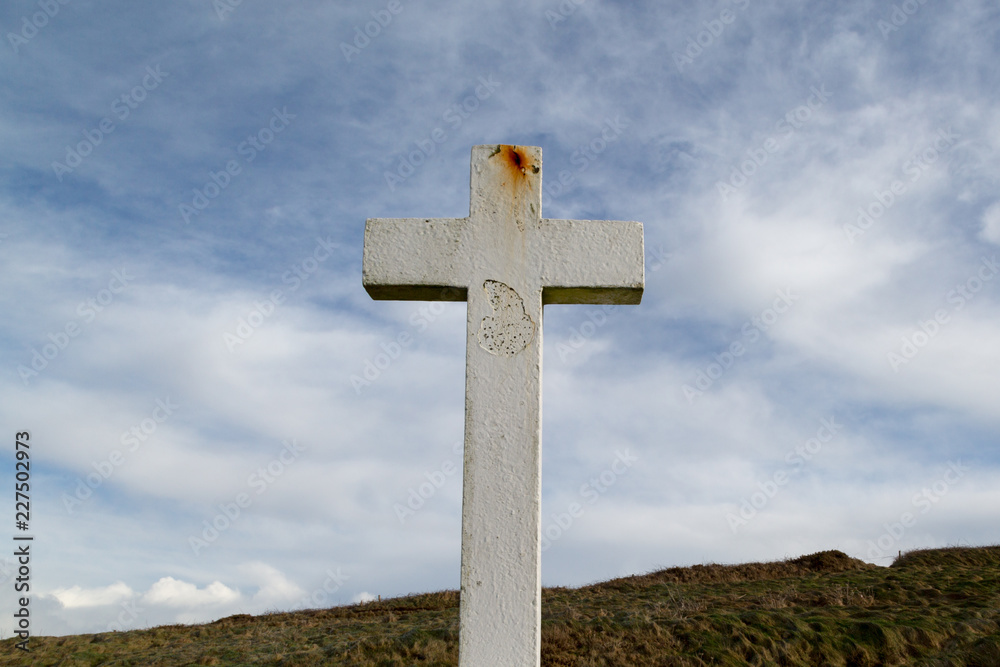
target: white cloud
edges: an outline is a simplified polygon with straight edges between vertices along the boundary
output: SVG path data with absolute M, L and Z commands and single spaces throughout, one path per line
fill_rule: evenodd
M 240 599 L 240 592 L 216 581 L 201 589 L 194 584 L 178 580 L 168 576 L 160 579 L 142 596 L 141 601 L 147 604 L 179 608 L 192 607 L 208 607 L 225 605 Z
M 306 594 L 304 590 L 288 578 L 276 568 L 258 561 L 241 565 L 238 570 L 258 586 L 258 591 L 251 597 L 251 602 L 255 608 L 284 608 L 299 600 Z
M 376 596 L 371 594 L 366 591 L 364 591 L 357 594 L 352 598 L 351 603 L 365 603 L 377 600 Z
M 161 577 L 144 592 L 136 591 L 122 582 L 103 587 L 88 588 L 77 586 L 56 589 L 41 596 L 32 621 L 45 633 L 63 634 L 87 631 L 122 630 L 171 623 L 199 623 L 238 613 L 262 613 L 270 611 L 296 608 L 306 597 L 306 591 L 280 570 L 262 561 L 253 561 L 239 565 L 227 577 L 227 583 L 216 581 L 201 587 L 189 581 L 171 576 Z M 316 589 L 324 593 L 316 597 L 318 603 L 333 604 L 344 601 L 332 595 L 340 588 L 337 584 L 349 578 L 338 575 L 332 578 L 327 571 L 325 580 Z
M 987 208 L 982 217 L 982 228 L 979 236 L 985 241 L 998 245 L 1000 245 L 1000 201 Z
M 67 609 L 113 605 L 130 598 L 134 595 L 133 590 L 123 582 L 116 583 L 102 588 L 84 589 L 79 586 L 75 586 L 68 588 L 62 588 L 53 590 L 50 595 L 58 600 Z

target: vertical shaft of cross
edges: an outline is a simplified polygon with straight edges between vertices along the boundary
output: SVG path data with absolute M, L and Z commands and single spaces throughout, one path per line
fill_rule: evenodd
M 485 147 L 473 152 L 469 233 L 492 249 L 475 264 L 467 295 L 468 311 L 465 446 L 463 489 L 462 548 L 459 660 L 462 667 L 495 665 L 500 658 L 504 665 L 531 667 L 539 662 L 541 609 L 540 592 L 541 413 L 542 291 L 529 249 L 535 246 L 540 225 L 540 151 L 524 147 L 498 146 L 490 150 Z
M 479 333 L 483 318 L 491 316 L 489 304 L 470 287 L 468 314 L 465 451 L 463 490 L 460 629 L 460 666 L 465 667 L 496 665 L 498 657 L 504 656 L 504 665 L 527 666 L 539 665 L 541 609 L 540 530 L 541 468 L 541 293 L 524 300 L 524 313 L 538 325 L 530 344 L 514 357 L 494 356 L 481 347 Z

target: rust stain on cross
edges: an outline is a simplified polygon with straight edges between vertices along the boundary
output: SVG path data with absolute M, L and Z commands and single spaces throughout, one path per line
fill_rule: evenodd
M 533 177 L 539 178 L 541 167 L 538 161 L 522 146 L 498 144 L 489 156 L 489 160 L 497 160 L 500 165 L 500 188 L 510 188 L 511 215 L 515 220 L 520 231 L 524 231 L 524 221 L 517 211 L 518 207 L 517 202 L 523 195 L 528 194 L 538 187 L 538 183 L 533 181 Z M 532 203 L 530 207 L 532 215 L 540 215 Z
M 533 161 L 529 155 L 524 150 L 517 146 L 509 145 L 498 145 L 494 151 L 490 156 L 491 159 L 499 155 L 512 178 L 512 183 L 517 184 L 525 178 L 529 173 L 536 174 L 540 172 L 540 165 Z

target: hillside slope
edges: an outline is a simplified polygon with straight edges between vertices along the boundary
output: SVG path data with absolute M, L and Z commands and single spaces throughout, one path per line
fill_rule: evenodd
M 908 552 L 887 568 L 874 566 L 832 550 L 782 562 L 676 568 L 599 583 L 577 589 L 557 588 L 543 590 L 543 664 L 600 666 L 695 665 L 967 665 L 1000 667 L 1000 546 L 954 548 Z M 32 637 L 30 656 L 14 649 L 14 639 L 0 643 L 0 665 L 332 665 L 385 666 L 457 664 L 458 592 L 445 591 L 344 607 L 257 616 L 237 615 L 207 625 L 158 627 L 146 630 L 63 637 Z

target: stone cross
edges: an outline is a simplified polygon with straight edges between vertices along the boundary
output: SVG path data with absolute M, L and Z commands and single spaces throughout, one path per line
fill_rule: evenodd
M 541 523 L 541 391 L 543 304 L 639 304 L 644 287 L 643 230 L 640 222 L 542 219 L 541 214 L 541 147 L 480 144 L 472 148 L 470 214 L 465 218 L 367 219 L 364 238 L 363 283 L 372 299 L 467 301 L 466 379 L 459 656 L 461 667 L 496 666 L 539 666 L 541 625 L 540 527 Z

